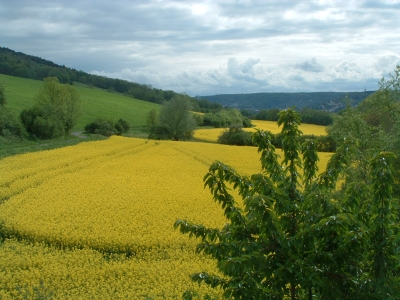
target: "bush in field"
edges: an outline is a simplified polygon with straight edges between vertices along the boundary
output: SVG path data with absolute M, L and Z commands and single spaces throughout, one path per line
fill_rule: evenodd
M 252 122 L 251 121 L 248 117 L 244 116 L 243 117 L 242 124 L 244 128 L 249 128 L 253 126 Z
M 118 133 L 116 129 L 114 128 L 112 123 L 108 121 L 104 120 L 98 123 L 99 126 L 95 129 L 95 133 L 98 134 L 100 134 L 104 136 L 110 136 Z
M 148 137 L 149 139 L 162 140 L 169 140 L 171 139 L 171 135 L 169 130 L 167 127 L 159 125 L 155 125 L 150 128 L 150 132 Z
M 107 120 L 102 119 L 98 119 L 88 124 L 84 127 L 85 133 L 94 134 L 100 134 L 106 136 L 116 135 L 120 135 L 129 131 L 130 126 L 129 123 L 122 119 L 120 119 L 115 123 L 112 122 Z
M 250 146 L 252 145 L 252 141 L 251 139 L 252 133 L 244 131 L 240 125 L 234 125 L 229 127 L 229 129 L 224 130 L 220 136 L 218 138 L 218 143 L 223 144 L 229 145 L 246 146 Z
M 126 133 L 128 132 L 130 128 L 130 124 L 126 121 L 121 118 L 114 124 L 114 126 L 117 130 L 120 133 L 118 134 Z
M 375 155 L 370 161 L 368 175 L 372 184 L 354 183 L 346 187 L 341 196 L 337 198 L 337 184 L 350 161 L 350 153 L 356 150 L 354 140 L 346 139 L 332 156 L 325 171 L 318 175 L 316 144 L 310 138 L 300 145 L 300 115 L 289 109 L 280 113 L 277 125 L 282 125 L 282 141 L 283 159 L 279 159 L 268 132 L 258 131 L 252 137 L 261 155 L 261 172 L 250 177 L 242 176 L 231 168 L 218 161 L 214 162 L 204 178 L 205 185 L 209 188 L 215 202 L 220 203 L 228 222 L 223 228 L 210 228 L 184 220 L 177 220 L 174 226 L 187 235 L 201 239 L 196 249 L 197 253 L 209 255 L 217 260 L 217 266 L 223 276 L 202 272 L 193 274 L 191 278 L 194 282 L 203 283 L 213 288 L 220 287 L 228 299 L 397 299 L 400 292 L 400 255 L 399 212 L 398 199 L 393 198 L 394 177 L 391 162 L 395 156 L 391 153 L 383 152 Z M 194 293 L 189 290 L 184 295 L 185 299 L 193 299 Z M 241 198 L 238 204 L 235 200 L 235 194 Z M 232 187 L 237 192 L 231 193 Z

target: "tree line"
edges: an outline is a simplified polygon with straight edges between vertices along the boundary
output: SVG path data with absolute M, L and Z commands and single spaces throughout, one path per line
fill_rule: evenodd
M 312 124 L 326 126 L 331 125 L 333 121 L 331 117 L 332 113 L 327 111 L 308 108 L 304 108 L 298 111 L 302 123 Z M 250 116 L 250 118 L 257 120 L 278 121 L 280 109 L 276 108 L 266 109 L 261 110 L 254 114 L 248 111 L 244 110 L 245 114 Z M 345 104 L 346 103 L 342 98 L 342 102 Z M 346 99 L 350 100 L 346 95 Z

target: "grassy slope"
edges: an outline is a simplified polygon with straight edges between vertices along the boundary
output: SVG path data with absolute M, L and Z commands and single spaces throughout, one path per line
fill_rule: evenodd
M 149 111 L 154 108 L 158 110 L 160 105 L 135 99 L 118 94 L 107 92 L 103 90 L 86 86 L 78 83 L 76 87 L 80 95 L 82 102 L 82 114 L 77 124 L 72 131 L 83 131 L 84 126 L 88 123 L 93 121 L 97 118 L 102 118 L 115 121 L 121 118 L 129 122 L 131 126 L 130 135 L 141 137 L 147 137 L 147 133 L 144 129 L 146 116 Z M 0 74 L 0 83 L 4 85 L 7 99 L 7 107 L 11 109 L 17 116 L 24 109 L 28 108 L 34 105 L 35 101 L 35 97 L 42 86 L 42 81 L 27 79 Z M 57 148 L 76 144 L 85 141 L 103 139 L 104 137 L 95 135 L 82 139 L 71 135 L 52 140 L 40 141 L 29 141 L 9 140 L 5 139 L 0 136 L 0 159 L 12 155 L 23 153 Z
M 102 118 L 116 121 L 121 118 L 129 122 L 132 127 L 136 128 L 145 126 L 145 122 L 146 114 L 153 108 L 158 109 L 160 105 L 135 99 L 118 94 L 110 93 L 100 89 L 94 88 L 90 88 L 81 84 L 77 84 L 76 87 L 80 95 L 82 102 L 82 114 L 77 124 L 73 130 L 76 131 L 82 131 L 85 125 L 97 118 Z M 7 97 L 8 107 L 14 112 L 19 114 L 23 109 L 31 107 L 34 103 L 34 99 L 42 85 L 42 81 L 33 80 L 10 76 L 0 74 L 0 82 L 4 85 Z

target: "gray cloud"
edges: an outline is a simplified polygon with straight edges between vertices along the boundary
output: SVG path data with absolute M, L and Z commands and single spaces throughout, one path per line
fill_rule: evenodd
M 296 64 L 295 67 L 301 70 L 308 72 L 320 72 L 324 71 L 324 67 L 320 64 L 317 62 L 316 58 L 313 58 L 309 60 L 299 64 Z
M 297 1 L 293 0 L 269 1 L 188 0 L 184 1 L 160 0 L 122 0 L 116 1 L 62 0 L 46 1 L 14 0 L 0 2 L 0 28 L 1 46 L 51 60 L 59 64 L 89 72 L 153 85 L 154 87 L 196 94 L 231 93 L 273 91 L 315 91 L 330 90 L 347 91 L 369 89 L 376 89 L 378 80 L 394 70 L 395 65 L 399 63 L 400 35 L 399 28 L 400 1 Z

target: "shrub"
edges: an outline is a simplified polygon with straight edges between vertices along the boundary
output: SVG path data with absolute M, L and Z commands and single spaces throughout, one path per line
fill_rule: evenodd
M 54 138 L 59 137 L 65 134 L 65 130 L 64 123 L 59 119 L 54 116 L 47 114 L 44 110 L 37 106 L 31 107 L 33 108 L 26 109 L 21 112 L 20 117 L 21 121 L 27 132 L 36 137 L 40 139 L 50 139 Z
M 11 111 L 4 107 L 2 107 L 0 111 L 0 135 L 5 136 L 13 136 L 22 138 L 26 135 L 26 131 L 24 127 L 19 118 L 16 117 Z
M 95 129 L 95 133 L 98 134 L 105 136 L 117 135 L 118 133 L 117 129 L 116 129 L 110 121 L 102 120 L 104 121 L 100 122 L 98 128 Z
M 120 134 L 128 132 L 130 128 L 130 124 L 126 121 L 121 118 L 115 123 L 115 125 L 114 126 Z
M 42 139 L 50 139 L 62 136 L 65 132 L 63 125 L 63 123 L 59 120 L 48 118 L 47 119 L 40 116 L 36 116 L 33 123 L 32 127 L 32 131 L 31 133 L 35 135 L 37 138 Z
M 243 121 L 242 121 L 244 129 L 245 128 L 249 128 L 253 126 L 253 125 L 251 121 L 248 117 L 243 117 Z
M 170 140 L 172 137 L 170 132 L 168 128 L 164 126 L 158 125 L 156 125 L 151 127 L 149 137 L 148 137 L 149 139 L 166 140 Z
M 86 124 L 84 128 L 84 132 L 90 134 L 94 134 L 96 129 L 98 128 L 100 120 L 98 119 L 93 122 Z
M 245 146 L 251 146 L 252 144 L 252 137 L 251 139 L 252 134 L 249 132 L 244 131 L 240 125 L 234 125 L 229 127 L 229 129 L 225 130 L 224 131 L 218 138 L 218 143 L 230 145 Z
M 33 108 L 25 109 L 22 112 L 21 110 L 20 117 L 21 121 L 28 132 L 31 133 L 32 131 L 34 121 L 36 117 L 39 113 L 37 107 L 31 107 Z
M 101 119 L 97 119 L 93 122 L 88 124 L 84 127 L 85 133 L 96 134 L 100 134 L 108 137 L 109 136 L 118 134 L 118 130 L 114 127 L 113 123 L 107 120 Z

